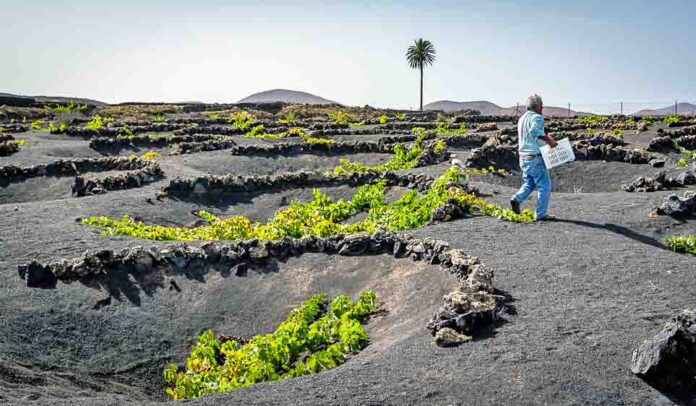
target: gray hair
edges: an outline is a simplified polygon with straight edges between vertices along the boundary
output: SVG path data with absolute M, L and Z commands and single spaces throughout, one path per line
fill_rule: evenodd
M 531 94 L 527 99 L 526 106 L 527 110 L 536 111 L 540 108 L 541 108 L 543 104 L 541 96 L 537 94 Z

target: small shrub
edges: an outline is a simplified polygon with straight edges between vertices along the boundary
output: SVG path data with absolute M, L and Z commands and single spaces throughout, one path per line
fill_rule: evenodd
M 424 151 L 423 144 L 425 136 L 419 135 L 411 146 L 407 149 L 401 144 L 394 145 L 394 154 L 392 158 L 385 163 L 380 165 L 369 166 L 359 162 L 353 162 L 346 159 L 339 159 L 339 165 L 333 171 L 337 174 L 344 174 L 356 172 L 360 173 L 369 172 L 383 172 L 391 170 L 397 170 L 410 169 L 416 166 L 419 158 Z
M 606 117 L 597 115 L 590 115 L 588 116 L 584 116 L 580 118 L 580 121 L 585 124 L 589 126 L 596 126 L 600 124 L 606 120 Z
M 153 114 L 152 122 L 166 122 L 166 117 L 164 113 L 160 112 L 157 112 Z
M 304 143 L 311 144 L 334 144 L 336 140 L 332 139 L 326 138 L 313 137 L 308 134 L 301 128 L 297 127 L 293 127 L 288 130 L 288 134 L 296 135 L 300 137 Z
M 672 115 L 665 117 L 663 120 L 664 123 L 671 124 L 675 124 L 681 122 L 681 117 L 677 115 Z
M 453 115 L 448 114 L 444 113 L 438 113 L 437 115 L 436 122 L 438 125 L 438 127 L 442 126 L 447 127 L 455 123 L 456 117 Z
M 385 114 L 383 114 L 378 118 L 379 124 L 384 125 L 388 123 L 389 119 L 387 115 Z
M 439 139 L 435 141 L 433 145 L 433 150 L 435 153 L 439 153 L 442 152 L 447 149 L 447 144 L 443 139 Z
M 128 126 L 124 126 L 121 131 L 116 137 L 116 139 L 127 139 L 131 140 L 135 138 L 135 134 L 132 131 Z
M 38 119 L 31 122 L 30 127 L 33 130 L 43 130 L 44 120 L 42 119 Z
M 266 381 L 272 381 L 311 374 L 335 367 L 345 362 L 347 355 L 357 353 L 368 344 L 368 337 L 362 325 L 367 317 L 376 310 L 376 294 L 371 291 L 364 291 L 354 303 L 347 295 L 339 295 L 329 302 L 325 294 L 319 293 L 290 312 L 288 316 L 273 333 L 255 336 L 245 344 L 232 339 L 217 340 L 212 330 L 206 330 L 198 337 L 197 342 L 186 362 L 185 370 L 179 373 L 177 364 L 169 364 L 163 371 L 164 378 L 168 385 L 166 392 L 174 399 L 191 399 L 214 393 L 228 391 Z
M 402 121 L 406 120 L 406 113 L 402 113 L 404 112 L 400 113 L 394 113 L 395 118 L 398 120 Z
M 443 123 L 439 123 L 435 129 L 428 130 L 422 127 L 413 127 L 411 131 L 414 135 L 421 136 L 431 136 L 435 135 L 454 136 L 462 136 L 468 134 L 468 127 L 462 123 L 458 128 L 450 129 L 448 124 Z
M 687 253 L 696 255 L 696 235 L 689 235 L 685 236 L 674 236 L 668 237 L 666 241 L 669 248 L 676 252 L 683 253 Z
M 264 125 L 259 125 L 254 127 L 249 131 L 242 136 L 245 138 L 264 138 L 277 139 L 285 137 L 288 134 L 285 132 L 275 134 L 273 133 L 266 133 Z
M 294 111 L 287 111 L 278 121 L 281 123 L 291 123 L 297 120 L 298 116 L 296 112 Z
M 508 174 L 508 173 L 505 169 L 501 168 L 496 169 L 495 167 L 491 166 L 487 167 L 489 168 L 466 168 L 466 173 L 469 174 L 489 174 L 487 173 L 502 175 L 504 176 Z
M 91 130 L 97 130 L 104 127 L 106 124 L 114 121 L 114 119 L 109 117 L 103 117 L 97 114 L 93 116 L 91 120 L 85 124 L 85 128 Z
M 154 134 L 147 135 L 148 139 L 152 141 L 157 141 L 161 139 L 165 139 L 172 138 L 173 135 L 171 134 L 153 133 Z
M 468 129 L 466 125 L 462 123 L 459 127 L 454 129 L 450 129 L 447 125 L 443 124 L 439 124 L 434 131 L 435 134 L 450 136 L 459 136 L 466 135 Z
M 234 113 L 229 120 L 232 127 L 236 129 L 246 129 L 255 122 L 255 118 L 247 111 L 242 110 Z
M 142 154 L 141 157 L 142 159 L 152 161 L 156 159 L 157 158 L 161 157 L 161 156 L 158 152 L 150 150 Z
M 67 124 L 62 122 L 58 126 L 51 122 L 48 127 L 49 132 L 53 134 L 62 134 L 66 132 L 67 130 Z
M 685 168 L 689 165 L 687 160 L 683 158 L 679 158 L 676 162 L 676 165 L 679 167 Z
M 332 110 L 327 113 L 329 118 L 335 122 L 336 124 L 345 125 L 357 124 L 357 115 L 353 114 L 340 110 Z
M 82 112 L 86 111 L 89 107 L 85 104 L 77 103 L 73 101 L 69 101 L 66 105 L 56 104 L 48 104 L 44 106 L 45 110 L 53 112 L 74 112 L 72 111 Z
M 422 127 L 412 127 L 411 131 L 414 135 L 418 136 L 422 136 L 424 137 L 428 134 L 428 130 Z

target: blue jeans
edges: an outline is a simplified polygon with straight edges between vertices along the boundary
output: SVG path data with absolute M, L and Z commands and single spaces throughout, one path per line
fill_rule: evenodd
M 519 190 L 512 198 L 520 204 L 524 202 L 535 189 L 538 189 L 538 196 L 537 205 L 535 213 L 537 219 L 543 218 L 547 213 L 547 208 L 549 203 L 552 186 L 549 173 L 544 164 L 543 158 L 539 156 L 531 159 L 520 159 L 520 165 L 523 175 L 523 184 Z

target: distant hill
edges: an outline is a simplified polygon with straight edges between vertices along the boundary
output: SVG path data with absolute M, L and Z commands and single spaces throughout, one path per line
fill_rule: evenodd
M 637 116 L 665 116 L 674 114 L 674 105 L 673 105 L 659 109 L 647 109 L 641 110 L 632 114 L 632 115 Z M 689 103 L 677 103 L 677 110 L 678 114 L 683 115 L 696 115 L 696 105 Z
M 71 101 L 94 106 L 103 106 L 108 104 L 98 101 L 89 99 L 57 96 L 32 96 L 18 95 L 6 93 L 0 93 L 0 104 L 27 106 L 36 103 L 66 103 Z
M 253 94 L 242 99 L 237 103 L 265 103 L 282 102 L 287 103 L 310 104 L 318 105 L 319 104 L 339 104 L 336 102 L 305 92 L 282 89 L 275 89 Z
M 446 112 L 470 110 L 478 110 L 484 115 L 499 115 L 501 107 L 493 103 L 486 101 L 480 101 L 458 102 L 445 100 L 429 103 L 423 106 L 424 110 L 441 110 Z
M 424 106 L 424 110 L 441 110 L 447 112 L 470 110 L 476 110 L 480 111 L 482 115 L 515 115 L 516 106 L 504 108 L 491 102 L 485 101 L 453 102 L 453 101 L 444 100 L 430 103 Z M 549 116 L 568 116 L 568 108 L 548 106 L 544 106 L 544 115 Z M 588 113 L 581 112 L 577 112 L 571 109 L 570 116 L 581 115 L 588 115 Z M 523 106 L 519 106 L 519 111 L 523 113 L 527 109 Z

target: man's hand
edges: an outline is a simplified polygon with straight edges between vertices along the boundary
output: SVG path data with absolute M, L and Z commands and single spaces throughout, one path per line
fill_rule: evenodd
M 552 148 L 554 148 L 557 146 L 557 142 L 551 137 L 547 135 L 546 134 L 543 138 L 546 143 Z

